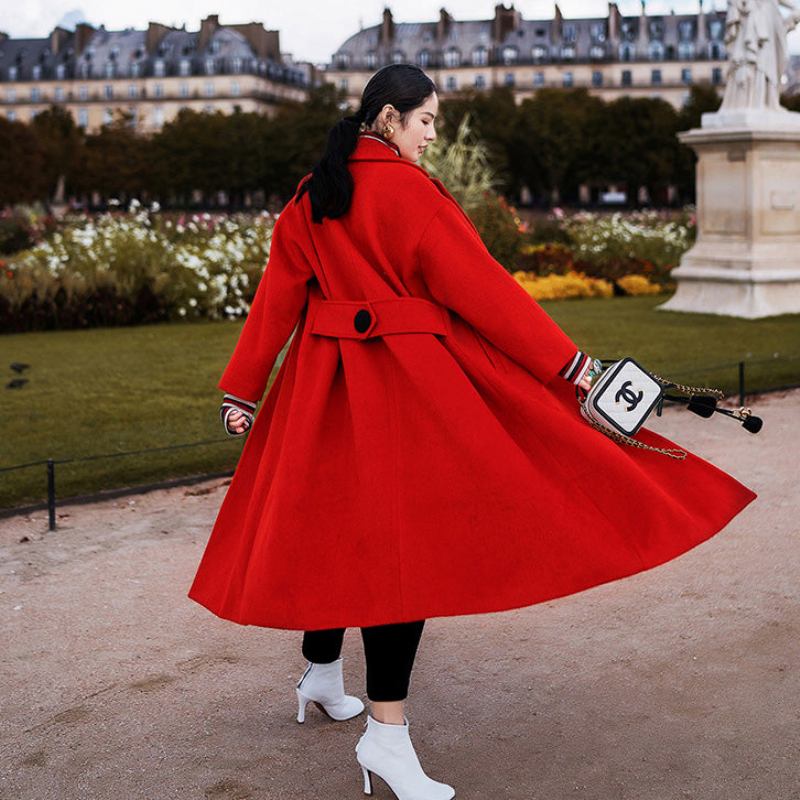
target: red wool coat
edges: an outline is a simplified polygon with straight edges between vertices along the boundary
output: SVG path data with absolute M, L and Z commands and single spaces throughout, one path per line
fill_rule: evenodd
M 363 135 L 349 163 L 355 188 L 350 212 L 338 219 L 312 224 L 308 194 L 287 204 L 276 221 L 268 263 L 236 346 L 217 388 L 241 398 L 260 400 L 278 354 L 297 325 L 286 356 L 250 430 L 188 595 L 220 617 L 242 624 L 301 630 L 372 625 L 524 607 L 637 573 L 677 557 L 717 533 L 758 495 L 728 474 L 690 451 L 682 461 L 614 442 L 581 418 L 574 385 L 558 374 L 578 346 L 489 253 L 468 217 L 440 182 L 382 142 Z M 677 445 L 643 426 L 635 437 L 656 447 Z

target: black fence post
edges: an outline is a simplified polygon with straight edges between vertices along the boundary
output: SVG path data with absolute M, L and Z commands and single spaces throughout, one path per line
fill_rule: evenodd
M 48 493 L 49 530 L 55 530 L 56 526 L 55 489 L 55 479 L 54 462 L 52 458 L 48 458 L 47 463 Z
M 738 374 L 739 396 L 739 402 L 740 406 L 744 406 L 745 402 L 745 365 L 743 361 L 738 361 Z

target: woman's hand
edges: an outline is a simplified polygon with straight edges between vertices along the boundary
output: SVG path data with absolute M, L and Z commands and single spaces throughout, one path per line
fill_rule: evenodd
M 591 382 L 587 370 L 587 373 L 577 385 L 578 387 L 583 389 L 588 392 L 591 386 Z
M 250 425 L 249 419 L 240 411 L 236 410 L 237 411 L 232 411 L 228 418 L 228 423 L 227 428 L 230 433 L 234 435 L 238 435 L 243 433 L 249 429 Z
M 226 393 L 220 408 L 220 417 L 229 436 L 238 436 L 246 432 L 253 423 L 256 401 L 251 401 Z

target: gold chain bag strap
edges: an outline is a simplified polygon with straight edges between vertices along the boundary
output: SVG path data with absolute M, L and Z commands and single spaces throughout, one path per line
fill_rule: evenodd
M 577 390 L 581 414 L 593 427 L 618 442 L 642 449 L 658 452 L 679 460 L 685 459 L 687 452 L 677 448 L 660 448 L 652 446 L 633 438 L 654 408 L 663 402 L 664 387 L 673 387 L 691 394 L 713 394 L 721 399 L 725 397 L 721 390 L 701 387 L 692 387 L 672 382 L 646 370 L 632 358 L 626 357 L 603 369 L 600 359 L 594 359 L 589 373 L 591 386 L 584 399 Z

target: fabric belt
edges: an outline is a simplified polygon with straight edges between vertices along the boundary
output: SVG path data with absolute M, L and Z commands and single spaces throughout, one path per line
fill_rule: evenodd
M 399 297 L 365 301 L 323 300 L 316 303 L 310 329 L 311 333 L 328 336 L 358 339 L 366 339 L 384 335 L 403 333 L 429 333 L 446 335 L 450 332 L 448 312 L 445 308 L 423 298 L 413 297 Z

